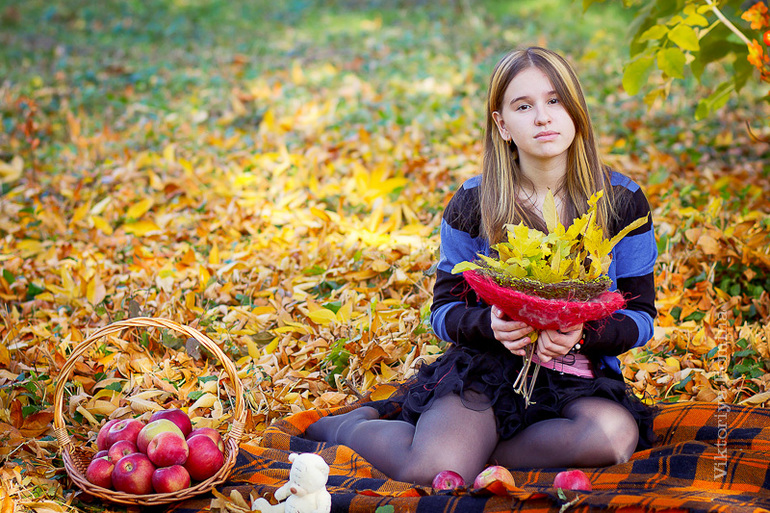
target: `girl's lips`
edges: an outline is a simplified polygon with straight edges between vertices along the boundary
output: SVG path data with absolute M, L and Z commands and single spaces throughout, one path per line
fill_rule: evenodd
M 557 132 L 550 131 L 546 131 L 540 133 L 535 136 L 535 139 L 552 139 L 559 135 L 559 133 Z

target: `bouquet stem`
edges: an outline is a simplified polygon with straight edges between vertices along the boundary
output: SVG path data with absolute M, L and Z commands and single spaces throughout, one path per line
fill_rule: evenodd
M 513 385 L 514 392 L 522 395 L 525 401 L 525 408 L 534 403 L 530 399 L 534 389 L 536 380 L 540 369 L 540 363 L 535 364 L 531 379 L 527 381 L 527 376 L 532 363 L 532 358 L 536 350 L 535 342 L 537 339 L 537 332 L 533 332 L 534 336 L 531 335 L 532 343 L 528 345 L 526 356 L 525 354 L 523 365 Z

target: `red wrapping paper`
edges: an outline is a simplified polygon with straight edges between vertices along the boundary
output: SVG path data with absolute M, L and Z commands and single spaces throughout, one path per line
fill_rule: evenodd
M 559 299 L 546 299 L 520 292 L 497 284 L 493 279 L 474 270 L 464 271 L 463 276 L 479 297 L 488 304 L 497 306 L 511 319 L 521 321 L 536 329 L 557 329 L 564 330 L 577 324 L 606 317 L 625 306 L 625 300 L 620 293 L 607 291 L 588 301 L 571 301 Z

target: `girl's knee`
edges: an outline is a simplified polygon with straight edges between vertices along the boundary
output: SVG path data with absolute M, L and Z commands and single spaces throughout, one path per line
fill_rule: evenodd
M 442 455 L 433 455 L 432 457 L 412 458 L 405 462 L 391 478 L 400 481 L 413 483 L 425 486 L 430 486 L 437 474 L 443 471 L 450 470 L 459 474 L 464 480 L 466 484 L 471 484 L 477 475 L 484 469 L 483 465 L 460 458 L 443 457 Z
M 601 426 L 604 435 L 603 437 L 607 442 L 605 448 L 607 458 L 610 464 L 618 464 L 627 462 L 633 454 L 637 446 L 639 435 L 638 427 L 634 419 L 631 414 L 624 410 L 622 414 L 614 416 L 610 419 L 605 419 Z
M 639 433 L 637 424 L 632 414 L 621 405 L 608 400 L 595 398 L 589 398 L 576 401 L 568 413 L 575 421 L 584 446 L 584 454 L 590 454 L 597 464 L 610 465 L 624 463 L 630 459 L 634 452 L 638 443 Z

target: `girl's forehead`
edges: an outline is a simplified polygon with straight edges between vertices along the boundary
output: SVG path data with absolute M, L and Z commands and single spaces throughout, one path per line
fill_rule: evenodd
M 528 67 L 517 74 L 507 86 L 505 96 L 507 100 L 520 96 L 541 93 L 547 93 L 554 90 L 553 84 L 548 76 L 543 71 L 536 67 Z

